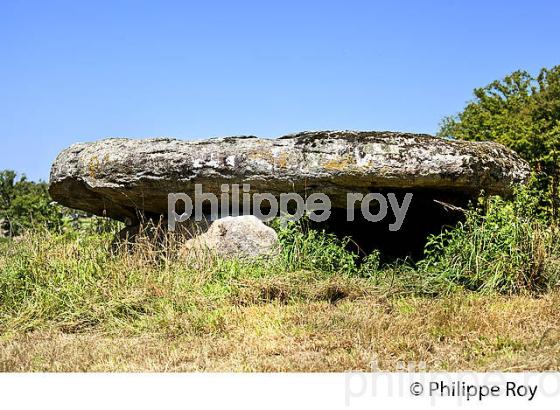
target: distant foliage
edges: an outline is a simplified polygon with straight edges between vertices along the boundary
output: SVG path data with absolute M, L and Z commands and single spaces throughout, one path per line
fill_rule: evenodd
M 40 225 L 50 229 L 58 229 L 62 226 L 63 220 L 63 208 L 52 203 L 47 190 L 47 184 L 43 182 L 36 183 L 27 180 L 25 176 L 18 177 L 14 171 L 8 170 L 0 171 L 0 219 L 7 221 L 11 235 L 20 235 L 25 229 Z

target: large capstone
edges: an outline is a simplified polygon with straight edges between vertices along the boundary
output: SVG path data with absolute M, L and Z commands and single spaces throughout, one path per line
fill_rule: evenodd
M 428 234 L 439 232 L 443 226 L 457 222 L 462 216 L 461 209 L 482 193 L 509 195 L 515 185 L 527 180 L 530 166 L 512 151 L 497 143 L 448 140 L 425 135 L 390 132 L 325 131 L 300 133 L 276 139 L 266 139 L 254 137 L 232 137 L 193 141 L 185 141 L 167 138 L 139 139 L 114 138 L 73 145 L 60 153 L 52 166 L 49 191 L 53 199 L 63 205 L 135 224 L 143 218 L 154 219 L 167 218 L 169 193 L 184 193 L 195 198 L 195 184 L 201 184 L 204 193 L 212 193 L 220 197 L 222 184 L 250 186 L 250 194 L 269 193 L 278 198 L 283 193 L 298 193 L 304 198 L 314 193 L 324 193 L 330 198 L 332 209 L 331 218 L 319 225 L 340 235 L 351 235 L 357 247 L 366 252 L 376 248 L 389 257 L 419 256 Z M 364 220 L 359 213 L 353 222 L 346 221 L 349 193 L 393 193 L 400 205 L 408 192 L 414 195 L 402 227 L 397 231 L 390 231 L 387 226 L 395 221 L 391 213 L 385 220 L 375 223 Z M 359 207 L 360 203 L 349 205 Z

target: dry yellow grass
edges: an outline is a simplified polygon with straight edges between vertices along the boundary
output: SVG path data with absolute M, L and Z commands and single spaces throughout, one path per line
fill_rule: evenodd
M 268 302 L 252 302 L 235 300 L 205 315 L 202 321 L 193 321 L 192 315 L 171 312 L 164 326 L 142 332 L 121 330 L 115 333 L 90 330 L 80 333 L 66 333 L 57 329 L 4 335 L 0 342 L 0 371 L 298 371 L 323 371 L 370 370 L 372 359 L 384 370 L 399 370 L 403 363 L 413 363 L 430 371 L 496 371 L 560 370 L 560 341 L 559 292 L 552 292 L 540 298 L 521 296 L 480 296 L 463 294 L 434 299 L 409 297 L 387 298 L 371 295 L 345 296 L 336 301 L 320 300 L 298 301 L 287 303 L 277 298 Z

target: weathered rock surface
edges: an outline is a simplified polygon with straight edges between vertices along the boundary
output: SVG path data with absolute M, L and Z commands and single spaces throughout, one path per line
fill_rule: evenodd
M 167 194 L 173 192 L 193 194 L 195 183 L 201 183 L 205 192 L 220 194 L 220 184 L 250 184 L 252 192 L 266 192 L 278 195 L 285 192 L 297 192 L 303 194 L 321 192 L 329 195 L 334 208 L 346 208 L 346 193 L 351 192 L 365 193 L 377 190 L 417 190 L 447 193 L 446 199 L 455 195 L 473 197 L 483 190 L 489 193 L 508 194 L 511 190 L 511 185 L 523 182 L 529 175 L 529 166 L 512 151 L 496 143 L 482 142 L 451 141 L 426 135 L 386 132 L 329 131 L 325 132 L 307 132 L 274 139 L 262 139 L 254 137 L 235 137 L 197 141 L 184 141 L 162 138 L 140 140 L 116 138 L 72 145 L 60 153 L 52 166 L 49 191 L 53 199 L 66 206 L 120 219 L 135 218 L 139 209 L 147 215 L 165 215 L 167 211 Z
M 205 253 L 209 252 L 218 256 L 226 258 L 232 258 L 253 259 L 263 257 L 269 257 L 275 254 L 278 250 L 279 245 L 277 233 L 253 215 L 246 215 L 245 216 L 229 217 L 220 218 L 212 222 L 206 232 L 200 234 L 189 240 L 183 245 L 180 256 L 187 259 L 194 254 L 195 258 L 201 252 Z

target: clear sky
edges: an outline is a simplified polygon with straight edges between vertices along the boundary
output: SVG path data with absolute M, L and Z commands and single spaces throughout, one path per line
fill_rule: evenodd
M 167 136 L 185 139 L 244 134 L 271 137 L 304 130 L 331 129 L 392 130 L 434 133 L 442 116 L 458 112 L 471 97 L 473 89 L 521 68 L 536 74 L 539 68 L 560 64 L 560 2 L 554 1 L 315 1 L 128 1 L 0 1 L 0 169 L 13 169 L 33 179 L 47 179 L 51 162 L 60 150 L 75 142 L 93 140 L 111 136 L 141 137 Z

